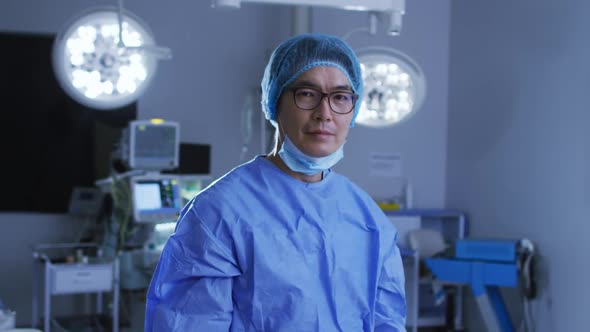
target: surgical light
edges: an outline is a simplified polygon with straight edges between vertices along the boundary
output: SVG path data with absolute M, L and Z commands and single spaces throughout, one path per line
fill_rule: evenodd
M 357 53 L 361 66 L 364 84 L 364 97 L 355 123 L 372 127 L 383 127 L 393 125 L 407 119 L 419 109 L 424 99 L 426 87 L 425 78 L 421 69 L 410 57 L 398 51 L 388 48 L 370 47 L 358 51 Z
M 66 29 L 57 35 L 53 49 L 53 67 L 59 84 L 73 99 L 86 106 L 103 110 L 114 109 L 128 104 L 136 100 L 145 90 L 153 78 L 157 65 L 158 54 L 152 51 L 156 48 L 154 39 L 148 27 L 137 17 L 128 12 L 115 9 L 105 8 L 85 12 L 73 19 Z

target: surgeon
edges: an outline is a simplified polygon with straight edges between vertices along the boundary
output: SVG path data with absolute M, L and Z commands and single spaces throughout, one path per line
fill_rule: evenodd
M 332 167 L 343 157 L 344 143 L 358 113 L 363 89 L 360 65 L 352 49 L 337 37 L 319 34 L 303 34 L 287 39 L 275 49 L 266 67 L 262 81 L 262 110 L 276 129 L 274 150 L 233 169 L 197 195 L 183 208 L 174 233 L 165 246 L 148 291 L 145 331 L 269 331 L 325 332 L 338 331 L 404 331 L 406 311 L 403 268 L 396 242 L 397 232 L 392 224 L 369 196 L 347 178 L 333 171 Z

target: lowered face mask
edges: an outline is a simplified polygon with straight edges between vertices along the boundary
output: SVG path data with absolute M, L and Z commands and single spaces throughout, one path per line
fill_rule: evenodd
M 330 168 L 343 158 L 343 144 L 332 154 L 322 157 L 312 157 L 305 154 L 297 148 L 293 142 L 285 135 L 283 144 L 278 154 L 285 164 L 293 171 L 303 173 L 307 175 L 311 175 L 328 170 Z

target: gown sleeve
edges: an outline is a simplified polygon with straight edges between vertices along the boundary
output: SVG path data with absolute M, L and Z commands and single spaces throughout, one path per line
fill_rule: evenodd
M 397 245 L 393 244 L 388 256 L 384 260 L 380 278 L 377 289 L 376 313 L 375 320 L 375 332 L 397 332 L 406 331 L 405 327 L 406 313 L 405 290 L 404 285 L 405 279 L 400 251 Z
M 238 276 L 240 271 L 229 246 L 219 240 L 193 211 L 184 212 L 179 219 L 175 233 L 169 238 L 164 248 L 152 279 L 147 296 L 145 327 L 145 332 L 160 331 L 207 331 L 216 332 L 221 331 L 228 332 L 231 326 L 233 309 L 232 292 L 233 277 Z

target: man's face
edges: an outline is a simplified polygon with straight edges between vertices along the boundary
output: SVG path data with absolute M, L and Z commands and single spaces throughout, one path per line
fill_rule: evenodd
M 294 91 L 290 88 L 303 87 L 314 89 L 326 93 L 337 91 L 353 91 L 345 74 L 338 67 L 326 66 L 317 66 L 303 73 L 287 88 L 283 92 L 277 104 L 277 121 L 279 129 L 279 138 L 282 143 L 285 135 L 304 153 L 313 157 L 324 157 L 336 151 L 344 142 L 348 133 L 354 112 L 339 114 L 332 111 L 327 97 L 322 99 L 320 103 L 315 109 L 305 110 L 298 108 L 294 101 Z

